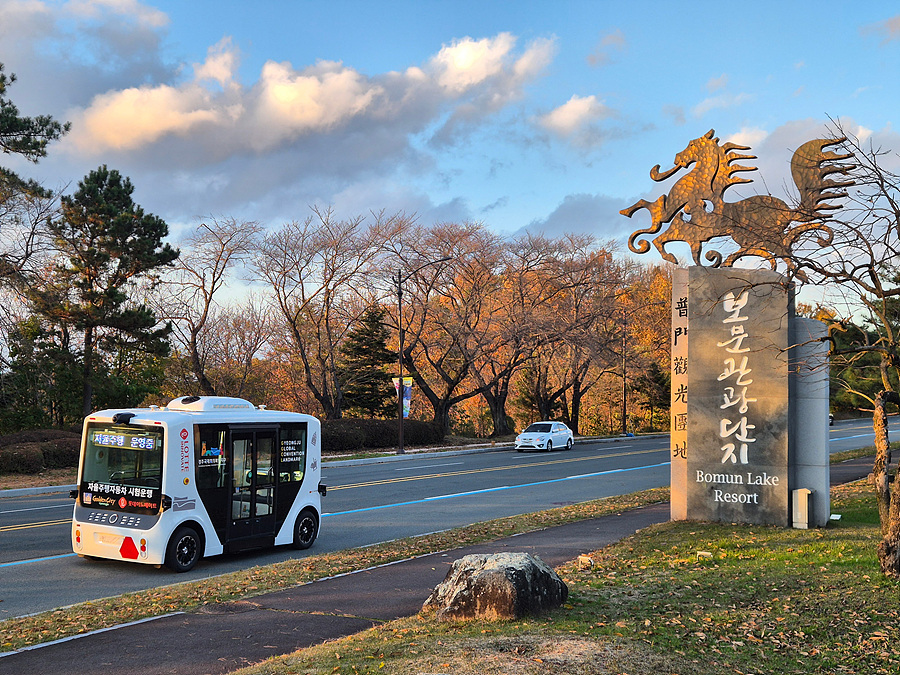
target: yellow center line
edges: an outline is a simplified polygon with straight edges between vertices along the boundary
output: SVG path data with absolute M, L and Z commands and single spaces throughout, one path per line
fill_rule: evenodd
M 27 529 L 65 524 L 70 524 L 73 520 L 70 518 L 58 520 L 38 522 L 34 523 L 26 523 L 15 525 L 4 526 L 0 527 L 0 532 L 7 532 Z
M 452 471 L 415 476 L 397 477 L 344 485 L 328 486 L 328 492 L 337 490 L 367 487 L 396 483 L 473 474 L 508 470 L 523 469 L 558 464 L 588 461 L 592 460 L 653 453 L 664 452 L 666 448 L 638 451 L 622 452 L 607 455 L 550 460 L 523 464 L 509 465 L 487 468 Z

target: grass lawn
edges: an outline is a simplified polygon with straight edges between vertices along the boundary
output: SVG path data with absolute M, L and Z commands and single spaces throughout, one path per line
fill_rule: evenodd
M 594 563 L 588 570 L 571 563 L 557 570 L 571 588 L 567 606 L 548 615 L 523 621 L 439 623 L 424 615 L 385 624 L 353 636 L 297 652 L 239 671 L 243 675 L 318 673 L 467 674 L 621 673 L 626 675 L 837 673 L 870 674 L 900 672 L 899 582 L 881 577 L 874 551 L 880 535 L 871 487 L 859 482 L 833 490 L 833 512 L 842 514 L 842 520 L 824 529 L 798 530 L 741 525 L 670 523 L 652 527 L 591 555 Z

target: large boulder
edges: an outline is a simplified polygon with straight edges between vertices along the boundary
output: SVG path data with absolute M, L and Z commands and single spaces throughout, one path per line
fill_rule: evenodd
M 454 562 L 444 581 L 435 587 L 423 606 L 423 611 L 436 611 L 437 618 L 443 620 L 470 619 L 517 619 L 529 614 L 535 614 L 562 606 L 568 595 L 568 588 L 555 572 L 540 559 L 525 553 L 470 554 Z

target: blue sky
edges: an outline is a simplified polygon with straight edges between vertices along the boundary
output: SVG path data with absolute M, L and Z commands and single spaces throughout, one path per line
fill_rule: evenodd
M 571 230 L 620 241 L 647 221 L 646 211 L 628 220 L 617 211 L 660 189 L 648 176 L 652 165 L 671 166 L 675 154 L 712 127 L 720 138 L 748 144 L 759 158 L 755 183 L 743 189 L 784 195 L 791 152 L 805 141 L 825 134 L 829 116 L 874 143 L 900 152 L 900 138 L 892 120 L 900 109 L 900 5 L 887 2 L 527 2 L 472 2 L 274 1 L 0 0 L 0 61 L 20 78 L 8 93 L 25 115 L 48 113 L 74 124 L 71 133 L 36 167 L 4 155 L 0 162 L 57 189 L 73 184 L 102 163 L 133 178 L 138 203 L 169 221 L 174 237 L 207 216 L 256 220 L 271 227 L 309 215 L 309 205 L 330 206 L 342 217 L 378 211 L 416 213 L 423 222 L 477 220 L 508 236 L 529 229 L 555 236 Z

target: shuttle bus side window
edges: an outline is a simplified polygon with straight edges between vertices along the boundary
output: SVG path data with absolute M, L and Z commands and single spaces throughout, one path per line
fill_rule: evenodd
M 200 425 L 196 441 L 197 445 L 195 454 L 196 468 L 196 481 L 198 489 L 211 489 L 225 487 L 227 476 L 226 430 L 206 425 Z
M 305 424 L 286 424 L 281 427 L 278 470 L 280 483 L 302 482 L 305 473 L 307 450 L 307 429 Z

